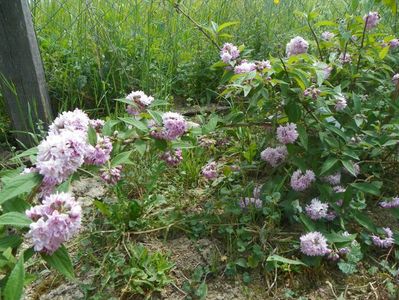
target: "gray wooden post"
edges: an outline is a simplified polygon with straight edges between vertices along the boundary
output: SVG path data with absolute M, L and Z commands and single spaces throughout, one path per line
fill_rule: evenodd
M 37 42 L 29 7 L 27 0 L 0 0 L 0 85 L 3 96 L 5 98 L 6 106 L 11 118 L 13 129 L 17 131 L 30 132 L 35 131 L 34 125 L 40 120 L 48 124 L 52 119 L 52 112 L 45 81 L 44 71 Z M 15 137 L 25 144 L 32 145 L 32 140 L 29 135 L 17 132 Z

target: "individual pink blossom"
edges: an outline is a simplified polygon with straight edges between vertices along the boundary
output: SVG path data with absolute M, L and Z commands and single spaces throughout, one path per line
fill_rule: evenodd
M 305 210 L 308 216 L 313 220 L 319 220 L 327 217 L 328 209 L 329 207 L 327 203 L 325 203 L 321 202 L 318 198 L 313 198 L 315 199 L 312 199 L 310 204 L 306 205 Z
M 343 94 L 339 94 L 335 96 L 335 107 L 336 111 L 343 111 L 347 106 L 347 101 Z
M 346 64 L 351 63 L 352 59 L 350 54 L 348 53 L 341 53 L 339 57 L 339 62 L 340 60 L 341 64 Z
M 300 248 L 302 253 L 309 256 L 323 256 L 330 253 L 331 251 L 328 247 L 327 241 L 325 237 L 320 232 L 314 231 L 301 236 L 300 239 Z
M 172 112 L 168 112 L 163 115 L 163 117 L 164 135 L 165 139 L 169 140 L 173 140 L 179 137 L 185 133 L 187 129 L 187 124 L 183 116 L 177 113 Z
M 239 203 L 239 205 L 242 209 L 246 209 L 250 207 L 259 208 L 261 208 L 263 204 L 263 203 L 260 199 L 256 198 L 244 197 L 246 198 L 241 199 Z
M 57 193 L 46 197 L 41 205 L 38 205 L 26 211 L 26 215 L 33 221 L 30 225 L 30 229 L 26 236 L 33 242 L 34 250 L 38 252 L 43 252 L 50 255 L 58 249 L 62 244 L 70 239 L 79 231 L 81 224 L 81 217 L 82 211 L 81 207 L 69 193 Z
M 321 91 L 317 88 L 313 86 L 312 87 L 306 88 L 304 92 L 303 91 L 303 95 L 306 97 L 309 97 L 313 99 L 314 100 L 316 100 L 320 94 Z
M 49 127 L 49 135 L 57 135 L 65 131 L 81 131 L 82 133 L 86 133 L 88 129 L 89 123 L 90 125 L 90 120 L 87 114 L 81 110 L 76 108 L 74 111 L 70 111 L 64 112 L 58 115 L 58 116 Z
M 106 183 L 110 185 L 115 185 L 121 178 L 122 165 L 118 165 L 117 166 L 109 168 L 104 168 L 100 170 L 100 178 Z
M 256 184 L 258 185 L 255 185 L 253 192 L 253 197 L 259 199 L 261 196 L 262 185 Z
M 89 145 L 87 147 L 87 151 L 85 157 L 85 163 L 95 165 L 102 165 L 107 162 L 110 158 L 110 154 L 112 151 L 112 144 L 111 140 L 107 137 L 102 137 L 98 136 L 97 138 L 97 142 L 95 146 Z
M 252 62 L 242 61 L 240 65 L 235 66 L 234 71 L 235 74 L 239 74 L 248 73 L 256 70 L 256 64 Z
M 105 124 L 105 121 L 100 119 L 91 120 L 91 118 L 89 122 L 89 123 L 92 128 L 93 126 L 93 128 L 97 133 L 101 132 L 102 129 Z
M 395 208 L 399 207 L 399 197 L 393 197 L 391 201 L 383 201 L 379 203 L 381 207 L 386 208 Z
M 365 25 L 367 30 L 370 30 L 377 26 L 380 20 L 380 17 L 378 12 L 369 12 L 368 14 L 363 17 L 364 22 L 365 20 L 366 25 Z
M 256 68 L 258 71 L 262 71 L 266 69 L 271 69 L 271 64 L 269 60 L 264 60 L 260 61 L 257 61 L 256 64 Z
M 287 144 L 294 143 L 297 139 L 299 135 L 296 129 L 297 128 L 296 124 L 292 123 L 288 123 L 286 126 L 282 126 L 280 125 L 277 129 L 277 139 L 283 144 Z
M 398 47 L 399 47 L 399 39 L 395 38 L 396 39 L 391 39 L 393 40 L 389 41 L 388 45 L 389 43 L 390 48 L 394 49 Z
M 333 39 L 335 37 L 334 33 L 328 32 L 330 31 L 326 31 L 321 34 L 321 38 L 325 41 L 329 41 Z
M 222 61 L 227 64 L 228 63 L 229 63 L 233 60 L 237 59 L 239 57 L 240 53 L 239 49 L 234 45 L 230 43 L 225 43 L 222 48 L 220 52 L 220 56 Z
M 209 163 L 202 168 L 201 172 L 204 177 L 209 180 L 213 180 L 217 178 L 218 177 L 217 164 L 218 163 L 214 162 L 215 161 Z
M 297 36 L 290 40 L 290 41 L 286 46 L 286 53 L 287 57 L 294 55 L 305 53 L 307 52 L 309 47 L 309 43 L 301 37 L 299 36 Z
M 180 149 L 174 149 L 176 150 L 166 151 L 159 157 L 167 163 L 167 165 L 171 166 L 173 167 L 178 165 L 183 159 L 182 154 L 182 150 Z
M 311 170 L 307 170 L 304 172 L 300 171 L 302 170 L 298 170 L 293 173 L 293 174 L 291 178 L 291 187 L 296 191 L 303 191 L 310 187 L 310 185 L 316 180 L 315 175 L 313 171 Z
M 60 134 L 54 135 L 50 135 L 38 145 L 38 152 L 36 166 L 40 174 L 44 176 L 44 180 L 50 185 L 60 184 L 65 180 L 83 164 L 85 156 L 87 152 L 87 135 L 80 130 L 73 131 L 63 130 Z
M 276 167 L 286 160 L 286 156 L 287 158 L 288 153 L 287 149 L 285 145 L 281 146 L 279 146 L 275 148 L 273 148 L 269 147 L 262 151 L 261 154 L 261 159 L 269 163 L 272 167 Z
M 332 185 L 332 186 L 336 186 L 340 184 L 341 178 L 341 172 L 339 171 L 335 173 L 334 174 L 323 177 L 323 181 L 324 181 Z
M 126 99 L 131 101 L 132 103 L 133 104 L 127 106 L 126 111 L 131 115 L 137 115 L 141 112 L 145 110 L 154 100 L 155 99 L 151 96 L 146 95 L 143 91 L 132 91 L 131 93 L 126 96 Z
M 383 230 L 385 234 L 386 237 L 384 238 L 379 237 L 381 236 L 372 235 L 371 238 L 374 245 L 381 248 L 387 248 L 391 247 L 394 243 L 393 234 L 391 229 L 387 227 L 385 228 L 383 228 Z

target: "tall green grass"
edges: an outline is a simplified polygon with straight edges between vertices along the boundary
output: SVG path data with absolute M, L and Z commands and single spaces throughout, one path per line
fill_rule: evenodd
M 200 104 L 208 103 L 215 97 L 216 77 L 209 69 L 210 65 L 218 59 L 218 51 L 185 17 L 177 13 L 169 1 L 152 0 L 30 0 L 31 9 L 43 59 L 50 93 L 55 109 L 61 110 L 79 107 L 90 109 L 98 114 L 111 113 L 117 104 L 111 100 L 119 97 L 134 89 L 142 89 L 161 98 L 179 103 L 189 101 Z M 266 57 L 271 52 L 283 52 L 287 41 L 298 34 L 310 37 L 303 21 L 297 17 L 296 11 L 309 11 L 315 7 L 324 18 L 338 18 L 345 13 L 351 13 L 350 0 L 282 0 L 276 5 L 273 0 L 181 0 L 183 9 L 201 25 L 208 26 L 212 20 L 219 24 L 230 21 L 240 21 L 239 25 L 230 28 L 226 31 L 233 36 L 229 39 L 236 43 L 246 43 L 248 47 L 254 49 L 259 58 Z M 355 13 L 361 15 L 374 7 L 374 1 L 357 1 L 361 4 Z

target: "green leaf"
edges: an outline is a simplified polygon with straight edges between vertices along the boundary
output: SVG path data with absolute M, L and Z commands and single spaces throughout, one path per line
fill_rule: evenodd
M 31 192 L 33 188 L 37 186 L 41 182 L 42 178 L 37 172 L 32 173 L 20 175 L 15 178 L 7 183 L 0 192 L 0 204 L 1 204 L 21 194 Z
M 236 25 L 240 23 L 241 22 L 235 21 L 229 21 L 231 22 L 226 22 L 220 25 L 219 26 L 217 30 L 218 33 L 222 31 L 224 29 L 228 27 Z
M 150 130 L 149 129 L 146 124 L 133 118 L 119 118 L 119 119 L 128 124 L 133 126 L 143 132 L 146 133 Z
M 294 122 L 294 123 L 298 122 L 301 117 L 302 113 L 301 109 L 298 104 L 293 101 L 290 101 L 284 108 L 286 113 L 288 117 L 290 122 Z
M 376 182 L 367 183 L 365 182 L 359 183 L 355 183 L 349 184 L 353 187 L 365 193 L 368 193 L 377 196 L 381 195 L 380 194 L 380 188 L 382 185 L 382 183 L 378 181 L 374 181 Z
M 88 129 L 88 140 L 90 144 L 90 145 L 95 146 L 96 146 L 97 142 L 97 134 L 95 130 L 92 126 L 89 126 Z
M 147 143 L 145 141 L 141 140 L 138 140 L 134 142 L 134 147 L 141 156 L 143 156 L 147 148 Z
M 353 210 L 351 213 L 353 217 L 360 225 L 364 227 L 370 231 L 374 233 L 377 233 L 377 228 L 370 218 L 363 212 L 355 211 Z
M 306 266 L 308 265 L 299 260 L 294 260 L 290 259 L 277 255 L 272 255 L 267 258 L 267 261 L 278 262 L 279 262 L 292 265 L 301 265 Z
M 316 229 L 316 227 L 312 220 L 306 215 L 302 213 L 299 216 L 299 217 L 301 221 L 309 232 L 317 230 Z
M 115 156 L 111 161 L 111 166 L 115 166 L 123 164 L 133 164 L 129 157 L 133 151 L 132 150 L 130 151 L 122 152 Z
M 13 161 L 18 159 L 19 158 L 25 157 L 33 155 L 35 155 L 39 152 L 38 151 L 37 147 L 32 147 L 34 148 L 31 148 L 19 154 L 12 157 L 11 160 Z
M 24 257 L 22 254 L 11 272 L 7 280 L 7 282 L 4 289 L 4 299 L 7 300 L 18 300 L 22 298 L 23 288 L 25 278 L 24 261 Z
M 72 263 L 67 251 L 67 250 L 63 244 L 60 248 L 51 255 L 49 255 L 42 253 L 41 255 L 44 260 L 52 267 L 69 279 L 73 279 L 75 277 Z
M 157 111 L 151 110 L 147 110 L 147 111 L 157 124 L 160 125 L 162 124 L 162 113 Z
M 321 170 L 320 175 L 324 175 L 334 169 L 334 168 L 337 164 L 339 161 L 338 159 L 330 157 L 323 163 Z
M 203 134 L 207 134 L 215 130 L 218 122 L 219 118 L 217 115 L 213 115 L 210 119 L 208 123 L 204 126 L 203 125 L 202 130 Z
M 347 171 L 351 174 L 356 177 L 357 175 L 353 162 L 350 160 L 341 160 L 342 164 Z
M 199 286 L 197 290 L 195 291 L 195 295 L 201 300 L 206 299 L 207 294 L 208 292 L 208 288 L 206 283 L 204 282 L 202 282 Z
M 0 225 L 8 225 L 18 227 L 29 227 L 29 226 L 32 222 L 25 214 L 17 212 L 10 212 L 4 214 L 0 216 Z
M 353 241 L 356 237 L 357 236 L 356 234 L 352 234 L 347 236 L 345 236 L 340 233 L 326 233 L 328 234 L 324 234 L 324 235 L 329 242 L 332 243 L 340 243 L 349 242 Z
M 379 53 L 379 57 L 380 59 L 384 59 L 388 53 L 390 48 L 389 44 L 388 46 L 384 47 Z
M 7 249 L 8 248 L 15 248 L 21 244 L 23 240 L 22 239 L 20 236 L 16 235 L 8 235 L 1 238 L 0 239 L 0 251 L 3 251 Z
M 306 132 L 306 130 L 303 126 L 299 125 L 297 128 L 298 133 L 299 135 L 299 139 L 302 145 L 305 149 L 306 150 L 308 150 L 308 136 Z
M 348 263 L 344 261 L 340 261 L 339 263 L 338 261 L 338 266 L 341 271 L 346 274 L 352 274 L 356 272 L 357 271 L 356 266 L 356 264 Z

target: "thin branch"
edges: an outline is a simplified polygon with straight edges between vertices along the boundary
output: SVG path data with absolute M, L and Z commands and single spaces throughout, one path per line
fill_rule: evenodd
M 313 36 L 316 42 L 319 54 L 321 60 L 323 60 L 323 58 L 321 50 L 318 39 L 310 23 L 309 19 L 307 19 L 307 23 L 309 28 L 310 29 Z
M 360 65 L 361 55 L 361 51 L 364 45 L 364 41 L 366 33 L 367 25 L 369 17 L 367 15 L 365 23 L 363 30 L 361 44 L 359 50 L 359 54 L 357 63 L 356 72 L 357 73 L 359 69 Z
M 174 7 L 178 13 L 180 13 L 186 17 L 189 21 L 193 23 L 198 30 L 202 32 L 207 39 L 210 40 L 213 45 L 219 50 L 221 50 L 221 49 L 217 43 L 215 41 L 201 25 L 192 18 L 189 14 L 182 10 L 179 4 L 175 2 Z

